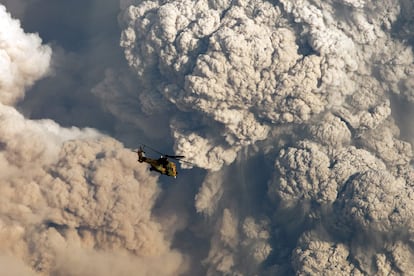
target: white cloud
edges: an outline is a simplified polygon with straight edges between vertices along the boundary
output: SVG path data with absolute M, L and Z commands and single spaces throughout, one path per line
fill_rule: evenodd
M 4 104 L 14 104 L 24 96 L 25 89 L 33 84 L 37 80 L 45 75 L 49 67 L 51 52 L 50 47 L 43 45 L 40 37 L 36 34 L 25 34 L 20 25 L 19 21 L 12 18 L 3 5 L 0 5 L 0 24 L 1 28 L 0 35 L 0 72 L 1 76 L 0 83 L 0 101 Z

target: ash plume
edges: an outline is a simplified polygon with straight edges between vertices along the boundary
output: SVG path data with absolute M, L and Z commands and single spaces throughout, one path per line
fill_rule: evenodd
M 141 85 L 140 98 L 142 103 L 161 102 L 162 109 L 176 115 L 168 118 L 177 153 L 184 152 L 195 165 L 209 171 L 195 198 L 196 210 L 210 219 L 206 223 L 215 229 L 209 237 L 211 248 L 203 263 L 208 274 L 268 273 L 317 274 L 347 274 L 409 273 L 407 264 L 412 258 L 411 242 L 403 250 L 400 245 L 412 240 L 411 217 L 411 196 L 413 192 L 412 137 L 403 138 L 400 134 L 400 127 L 412 129 L 392 103 L 403 102 L 412 107 L 413 54 L 409 12 L 413 7 L 406 1 L 295 1 L 168 1 L 126 1 L 121 1 L 121 43 L 126 59 Z M 270 249 L 257 264 L 254 260 L 254 247 L 242 247 L 243 223 L 251 214 L 270 222 L 270 237 L 265 243 Z M 241 202 L 242 198 L 261 203 L 247 210 Z M 252 168 L 266 176 L 255 181 L 250 178 Z M 157 106 L 151 112 L 163 114 Z M 371 235 L 373 240 L 364 240 Z
M 51 47 L 43 44 L 38 34 L 28 34 L 23 31 L 18 22 L 7 13 L 4 6 L 0 6 L 0 45 L 1 61 L 0 94 L 0 158 L 1 182 L 0 189 L 2 197 L 0 205 L 0 261 L 2 265 L 1 275 L 91 275 L 96 273 L 102 275 L 175 275 L 186 267 L 186 260 L 181 253 L 170 248 L 170 241 L 165 237 L 162 225 L 152 217 L 151 210 L 160 191 L 156 176 L 152 175 L 143 167 L 136 167 L 135 156 L 118 141 L 91 128 L 63 127 L 50 119 L 32 120 L 24 117 L 14 106 L 24 95 L 27 89 L 37 80 L 46 76 L 50 65 Z M 164 265 L 158 266 L 161 259 Z
M 109 2 L 90 0 L 82 16 L 65 18 L 65 23 L 74 23 L 81 34 L 73 45 L 58 24 L 59 36 L 52 46 L 43 44 L 41 36 L 49 30 L 39 23 L 39 34 L 30 34 L 0 5 L 0 179 L 0 264 L 5 275 L 255 275 L 409 275 L 413 268 L 413 125 L 410 119 L 413 106 L 413 4 L 409 1 L 331 0 L 327 1 L 197 0 L 120 0 L 120 11 L 109 11 Z M 183 164 L 175 181 L 148 172 L 145 164 L 137 165 L 134 154 L 123 145 L 136 146 L 138 140 L 152 140 L 156 149 L 168 153 L 173 150 L 194 165 Z M 29 13 L 36 20 L 35 2 L 49 7 L 46 0 L 4 1 L 19 17 Z M 118 20 L 121 30 L 110 30 L 103 22 L 106 12 L 112 13 L 114 22 Z M 125 57 L 116 57 L 116 44 L 118 40 Z M 43 12 L 52 12 L 60 6 L 56 4 Z M 65 7 L 76 9 L 79 4 L 72 2 Z M 43 107 L 50 112 L 35 112 Z

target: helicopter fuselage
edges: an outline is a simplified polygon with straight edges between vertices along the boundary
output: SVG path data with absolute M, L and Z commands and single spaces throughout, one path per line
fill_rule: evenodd
M 170 161 L 165 157 L 161 157 L 157 159 L 150 158 L 143 155 L 143 151 L 139 150 L 138 152 L 137 150 L 138 156 L 138 162 L 142 163 L 143 162 L 147 163 L 151 166 L 149 170 L 160 172 L 158 173 L 163 174 L 169 176 L 175 177 L 177 176 L 177 172 L 176 165 L 174 162 Z

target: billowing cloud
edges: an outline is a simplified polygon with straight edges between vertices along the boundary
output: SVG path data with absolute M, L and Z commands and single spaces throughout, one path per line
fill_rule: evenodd
M 0 82 L 1 91 L 1 96 L 0 101 L 4 104 L 13 104 L 24 96 L 25 89 L 30 86 L 47 72 L 49 66 L 51 53 L 50 47 L 41 44 L 41 40 L 39 36 L 35 34 L 25 34 L 20 25 L 19 21 L 12 18 L 3 5 L 0 5 L 0 14 L 2 30 L 0 34 L 1 47 L 0 45 L 1 83 Z
M 119 58 L 102 59 L 119 50 L 96 32 L 100 21 L 94 10 L 92 20 L 80 20 L 82 44 L 69 49 L 55 41 L 54 56 L 37 34 L 26 34 L 3 8 L 1 39 L 0 136 L 1 191 L 0 216 L 0 260 L 10 274 L 102 275 L 253 274 L 267 275 L 288 274 L 409 274 L 412 270 L 413 250 L 412 197 L 414 180 L 412 142 L 412 125 L 405 112 L 413 107 L 412 4 L 407 1 L 370 2 L 361 0 L 309 1 L 192 1 L 120 0 L 120 44 L 131 72 L 120 65 Z M 170 180 L 149 173 L 144 166 L 136 166 L 135 157 L 118 141 L 91 128 L 83 128 L 88 122 L 130 145 L 154 139 L 167 148 L 172 146 L 198 169 L 182 171 L 173 185 L 163 185 Z M 15 107 L 32 85 L 50 70 L 51 57 L 59 78 L 36 87 L 36 91 L 48 85 L 48 93 L 39 93 L 37 101 L 50 104 L 60 122 L 77 122 L 77 127 L 64 127 L 49 119 L 47 112 L 36 112 L 38 120 L 27 119 L 36 108 L 34 92 L 30 100 Z M 70 100 L 50 101 L 58 82 L 69 85 Z M 27 6 L 18 1 L 14 8 L 22 12 Z M 64 113 L 66 104 L 73 113 Z M 187 162 L 182 168 L 193 167 Z
M 1 170 L 0 237 L 1 242 L 0 251 L 3 275 L 88 275 L 97 273 L 103 275 L 128 275 L 132 274 L 153 275 L 177 275 L 187 267 L 184 255 L 170 248 L 171 242 L 164 234 L 163 226 L 153 218 L 151 212 L 160 190 L 157 184 L 158 177 L 149 173 L 144 166 L 136 166 L 135 156 L 119 142 L 91 128 L 65 128 L 50 119 L 30 120 L 17 111 L 14 104 L 23 97 L 26 89 L 48 72 L 51 55 L 50 47 L 42 44 L 38 35 L 24 33 L 17 20 L 12 19 L 3 6 L 0 6 L 1 18 L 0 45 L 3 61 L 0 65 L 2 73 L 2 84 L 0 88 L 0 166 Z M 164 266 L 158 266 L 161 259 Z
M 341 207 L 345 217 L 351 219 L 353 227 L 360 228 L 370 233 L 377 232 L 383 232 L 391 234 L 394 230 L 398 231 L 403 228 L 407 228 L 409 232 L 412 232 L 412 228 L 411 218 L 413 214 L 413 207 L 411 203 L 411 193 L 410 188 L 405 186 L 406 182 L 402 179 L 396 179 L 390 174 L 384 171 L 370 170 L 363 173 L 355 175 L 346 186 L 338 202 Z
M 135 158 L 120 143 L 96 133 L 74 129 L 51 133 L 41 128 L 26 127 L 23 131 L 28 136 L 20 135 L 19 146 L 9 148 L 14 137 L 8 139 L 2 136 L 5 149 L 2 155 L 2 168 L 8 168 L 8 174 L 3 174 L 1 191 L 5 197 L 1 205 L 1 220 L 3 224 L 2 239 L 7 239 L 8 243 L 3 243 L 2 250 L 30 263 L 33 270 L 47 274 L 52 273 L 76 275 L 101 271 L 102 275 L 140 273 L 175 274 L 184 260 L 179 253 L 169 252 L 168 243 L 163 236 L 161 225 L 152 219 L 150 211 L 159 192 L 156 183 L 156 177 L 149 175 L 145 168 L 135 166 Z M 69 131 L 72 136 L 59 144 L 53 141 L 53 134 L 60 136 Z M 166 265 L 160 268 L 156 265 L 158 257 L 166 260 Z M 20 117 L 20 119 L 37 126 L 38 122 L 31 122 Z M 108 264 L 107 268 L 97 264 L 101 262 Z M 12 118 L 14 122 L 18 122 L 18 118 Z M 58 151 L 50 152 L 55 147 Z M 16 153 L 10 157 L 9 152 Z
M 286 200 L 299 199 L 312 199 L 318 202 L 331 202 L 335 200 L 337 187 L 334 183 L 331 183 L 329 168 L 330 165 L 328 156 L 321 151 L 316 144 L 303 142 L 298 148 L 290 148 L 286 150 L 281 149 L 280 156 L 275 165 L 280 174 L 280 178 L 276 179 L 270 186 L 270 190 L 276 189 L 281 197 Z
M 294 32 L 284 21 L 280 9 L 266 2 L 253 2 L 243 1 L 233 5 L 227 3 L 217 4 L 211 10 L 205 1 L 178 1 L 159 6 L 156 2 L 146 1 L 126 8 L 123 16 L 126 23 L 121 40 L 128 62 L 148 88 L 143 92 L 152 97 L 163 97 L 184 111 L 197 111 L 210 121 L 203 122 L 203 128 L 207 128 L 204 134 L 188 132 L 179 123 L 172 126 L 179 137 L 198 137 L 198 142 L 193 139 L 177 139 L 177 148 L 181 150 L 184 144 L 191 143 L 199 149 L 200 155 L 188 154 L 189 160 L 202 167 L 211 168 L 211 162 L 206 162 L 211 152 L 227 148 L 219 157 L 223 165 L 233 161 L 240 147 L 266 138 L 270 128 L 268 122 L 302 122 L 308 120 L 312 114 L 320 113 L 326 103 L 326 96 L 317 89 L 321 75 L 320 58 L 315 55 L 303 58 L 297 53 L 298 49 Z M 213 123 L 221 126 L 220 136 L 210 133 L 207 127 Z M 156 86 L 152 85 L 154 76 L 163 76 Z
M 354 265 L 349 263 L 347 260 L 350 256 L 349 248 L 344 244 L 332 242 L 332 241 L 320 239 L 315 237 L 315 232 L 306 232 L 300 239 L 297 246 L 293 252 L 292 264 L 296 271 L 297 275 L 312 275 L 316 274 L 343 275 L 363 275 L 361 271 Z
M 210 238 L 211 248 L 204 263 L 210 273 L 250 273 L 261 269 L 259 263 L 269 265 L 261 272 L 288 271 L 301 275 L 307 273 L 370 274 L 403 271 L 405 262 L 396 259 L 411 259 L 411 248 L 400 249 L 401 241 L 412 239 L 411 200 L 413 175 L 412 160 L 412 145 L 401 137 L 399 127 L 408 124 L 398 120 L 405 115 L 394 109 L 401 102 L 412 108 L 413 51 L 410 25 L 412 5 L 405 1 L 368 2 L 364 1 L 282 1 L 275 3 L 264 1 L 192 1 L 178 0 L 169 2 L 151 1 L 121 1 L 121 43 L 128 63 L 142 85 L 138 94 L 142 103 L 162 102 L 158 105 L 145 104 L 158 114 L 163 114 L 159 109 L 174 111 L 163 117 L 168 120 L 176 151 L 187 155 L 190 162 L 209 171 L 195 198 L 196 210 L 211 220 L 208 225 L 215 228 Z M 244 231 L 243 223 L 252 213 L 271 223 L 273 229 L 269 252 L 262 258 L 249 258 L 252 267 L 244 267 L 239 261 L 240 256 L 254 255 L 258 247 L 241 247 Z M 253 170 L 256 175 L 266 175 L 265 184 L 256 182 L 257 194 L 250 194 L 249 200 L 260 194 L 262 203 L 250 210 L 241 206 L 248 180 L 242 179 Z M 361 242 L 369 234 L 381 244 L 374 241 Z M 323 233 L 327 233 L 332 239 L 324 239 Z
M 269 241 L 270 237 L 269 228 L 269 221 L 265 220 L 256 221 L 253 217 L 247 217 L 241 222 L 236 213 L 229 209 L 225 208 L 220 219 L 215 226 L 215 230 L 211 242 L 211 246 L 207 257 L 204 261 L 208 266 L 207 275 L 226 274 L 232 274 L 237 275 L 245 273 L 254 273 L 258 265 L 267 259 L 272 250 Z

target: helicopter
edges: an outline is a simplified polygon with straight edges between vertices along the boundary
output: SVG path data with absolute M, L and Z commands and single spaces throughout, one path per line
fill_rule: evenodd
M 140 146 L 138 150 L 134 150 L 133 152 L 136 152 L 138 156 L 138 160 L 137 161 L 141 163 L 144 162 L 149 164 L 150 166 L 150 171 L 155 171 L 161 174 L 162 174 L 176 178 L 177 174 L 178 174 L 176 166 L 177 165 L 173 162 L 168 160 L 168 158 L 179 160 L 182 162 L 188 162 L 180 159 L 184 158 L 184 156 L 178 155 L 166 155 L 161 153 L 156 150 L 144 145 Z M 156 152 L 162 155 L 161 156 L 161 157 L 157 159 L 150 158 L 145 156 L 144 146 L 145 147 L 147 147 Z

